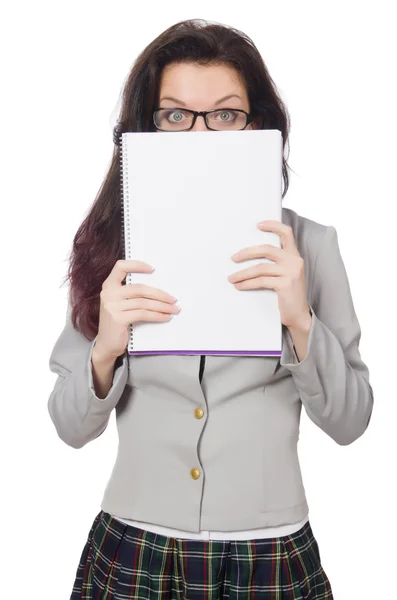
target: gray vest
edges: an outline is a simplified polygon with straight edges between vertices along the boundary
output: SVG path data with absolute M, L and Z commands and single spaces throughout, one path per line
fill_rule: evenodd
M 102 499 L 101 508 L 115 516 L 196 532 L 201 529 L 222 531 L 248 529 L 292 523 L 304 518 L 309 513 L 297 452 L 302 403 L 311 420 L 340 445 L 350 444 L 366 431 L 372 411 L 373 397 L 368 370 L 359 353 L 360 328 L 354 309 L 346 272 L 340 253 L 335 229 L 300 216 L 291 209 L 282 208 L 282 221 L 292 227 L 299 252 L 304 259 L 307 295 L 312 314 L 308 353 L 301 363 L 297 359 L 288 329 L 283 326 L 283 351 L 281 357 L 233 357 L 207 356 L 201 384 L 199 380 L 200 356 L 128 356 L 127 351 L 116 362 L 113 384 L 105 400 L 95 396 L 91 367 L 91 355 L 96 339 L 89 341 L 71 326 L 69 306 L 65 325 L 53 348 L 49 361 L 50 370 L 58 375 L 48 401 L 48 410 L 60 438 L 73 448 L 80 448 L 103 433 L 107 426 L 111 412 L 115 408 L 119 442 L 117 458 Z

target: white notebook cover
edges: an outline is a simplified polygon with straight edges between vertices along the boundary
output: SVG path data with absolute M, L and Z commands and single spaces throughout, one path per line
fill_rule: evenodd
M 122 212 L 125 258 L 144 261 L 155 267 L 154 273 L 128 273 L 125 284 L 141 283 L 161 289 L 176 297 L 182 311 L 167 322 L 141 322 L 130 326 L 129 354 L 183 354 L 280 356 L 282 349 L 282 329 L 276 291 L 270 289 L 238 290 L 227 280 L 230 274 L 269 260 L 264 258 L 235 263 L 230 256 L 246 247 L 268 243 L 281 248 L 280 236 L 274 233 L 261 231 L 255 226 L 260 220 L 271 219 L 282 221 L 282 138 L 280 130 L 247 130 L 223 132 L 130 132 L 122 134 L 121 160 Z

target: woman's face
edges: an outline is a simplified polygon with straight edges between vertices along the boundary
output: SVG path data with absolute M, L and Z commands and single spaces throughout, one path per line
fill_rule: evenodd
M 199 111 L 206 111 L 225 108 L 241 109 L 250 112 L 249 100 L 244 84 L 240 79 L 237 71 L 231 67 L 223 65 L 215 66 L 203 66 L 193 63 L 174 63 L 166 66 L 163 70 L 160 83 L 158 108 L 184 108 Z M 190 131 L 211 131 L 206 127 L 203 117 L 199 116 L 196 120 L 195 125 Z M 245 129 L 255 129 L 254 123 L 250 123 Z

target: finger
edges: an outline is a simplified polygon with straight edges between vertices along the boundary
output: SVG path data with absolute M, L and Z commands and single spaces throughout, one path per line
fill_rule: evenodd
M 259 289 L 265 288 L 268 289 L 272 289 L 278 292 L 282 287 L 282 277 L 270 277 L 262 276 L 259 277 L 242 281 L 235 284 L 236 289 L 240 290 Z
M 289 252 L 296 253 L 297 249 L 293 231 L 292 227 L 281 222 L 276 220 L 266 220 L 259 224 L 258 223 L 258 228 L 264 231 L 270 231 L 280 235 L 281 241 L 281 247 Z
M 121 311 L 140 310 L 144 310 L 162 313 L 173 314 L 177 314 L 180 309 L 176 306 L 168 302 L 163 302 L 155 300 L 151 300 L 144 298 L 135 298 L 131 299 L 127 299 L 117 302 L 111 303 L 114 307 Z
M 260 258 L 267 258 L 271 259 L 275 261 L 282 261 L 285 257 L 284 250 L 270 244 L 262 244 L 264 245 L 246 247 L 240 251 L 235 255 L 232 258 L 234 262 L 240 262 L 246 260 Z
M 115 264 L 110 273 L 103 283 L 102 288 L 105 289 L 110 288 L 114 288 L 120 286 L 122 282 L 126 277 L 127 274 L 135 272 L 142 273 L 152 273 L 153 267 L 145 262 L 134 260 L 125 260 L 119 259 Z
M 123 312 L 123 317 L 125 324 L 133 323 L 138 322 L 151 322 L 168 321 L 172 319 L 174 315 L 142 309 L 132 310 Z
M 283 275 L 285 270 L 280 264 L 274 263 L 263 263 L 252 267 L 248 268 L 233 274 L 227 278 L 228 280 L 233 283 L 241 281 L 248 279 L 255 278 L 259 276 L 278 276 Z
M 173 303 L 176 301 L 176 298 L 162 290 L 154 287 L 143 284 L 137 283 L 139 284 L 128 284 L 122 287 L 121 294 L 122 298 L 130 299 L 131 298 L 146 298 L 151 299 L 158 300 L 162 302 Z

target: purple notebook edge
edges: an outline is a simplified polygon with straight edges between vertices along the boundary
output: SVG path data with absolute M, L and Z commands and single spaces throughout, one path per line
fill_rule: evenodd
M 132 356 L 133 355 L 199 355 L 203 354 L 214 355 L 222 354 L 233 355 L 258 355 L 265 356 L 269 355 L 276 356 L 281 356 L 283 351 L 221 351 L 201 350 L 199 351 L 134 351 L 132 352 L 128 351 L 128 354 Z

